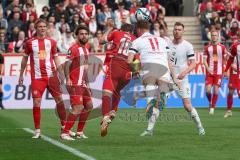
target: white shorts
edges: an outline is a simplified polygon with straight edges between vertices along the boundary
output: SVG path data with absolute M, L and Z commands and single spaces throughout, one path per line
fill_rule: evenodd
M 179 95 L 182 99 L 189 98 L 191 98 L 191 91 L 189 82 L 186 80 L 182 80 L 184 81 L 180 81 L 180 90 L 174 83 L 173 89 L 176 90 Z

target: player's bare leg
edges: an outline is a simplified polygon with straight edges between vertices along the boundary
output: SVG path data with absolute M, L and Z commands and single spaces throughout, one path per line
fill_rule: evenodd
M 3 99 L 3 96 L 2 85 L 0 82 L 0 108 L 3 109 L 4 109 L 3 102 L 2 103 Z M 1 82 L 1 78 L 0 81 Z
M 91 101 L 90 101 L 85 104 L 84 105 L 84 109 L 80 114 L 78 125 L 77 130 L 76 137 L 80 139 L 84 139 L 88 138 L 84 133 L 83 131 L 87 120 L 89 115 L 93 108 L 93 105 Z
M 73 126 L 75 122 L 79 116 L 79 115 L 82 111 L 84 107 L 82 106 L 84 105 L 74 105 L 73 104 L 72 109 L 69 114 L 67 118 L 67 121 L 62 133 L 60 137 L 65 140 L 76 140 L 70 136 L 69 132 Z
M 41 111 L 40 107 L 41 105 L 41 98 L 33 98 L 33 115 L 35 130 L 34 136 L 31 138 L 36 139 L 37 139 L 41 137 L 40 127 Z
M 211 115 L 215 114 L 214 113 L 214 112 L 218 98 L 218 94 L 219 86 L 215 85 L 214 86 L 214 92 L 212 98 L 212 103 L 209 113 Z
M 111 119 L 109 114 L 111 106 L 113 105 L 111 105 L 112 99 L 112 93 L 113 95 L 112 91 L 107 90 L 103 90 L 102 103 L 102 110 L 103 118 L 101 122 L 101 135 L 102 137 L 106 136 L 108 131 L 108 127 L 111 122 Z
M 233 95 L 234 89 L 230 89 L 229 87 L 229 90 L 227 100 L 227 112 L 225 112 L 224 117 L 225 118 L 231 117 L 232 115 L 232 109 L 233 99 Z
M 189 98 L 184 98 L 182 99 L 184 107 L 186 110 L 190 115 L 197 127 L 199 134 L 200 135 L 205 135 L 205 131 L 203 127 L 199 116 L 197 110 L 193 107 L 192 106 L 191 102 Z
M 209 114 L 212 113 L 214 113 L 214 109 L 210 109 L 212 108 L 212 95 L 211 91 L 212 85 L 206 85 L 206 96 L 208 100 L 209 104 Z

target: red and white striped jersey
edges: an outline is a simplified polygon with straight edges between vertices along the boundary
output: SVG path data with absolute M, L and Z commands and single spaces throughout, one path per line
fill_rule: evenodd
M 80 85 L 82 86 L 88 83 L 87 71 L 88 57 L 89 53 L 88 49 L 84 46 L 83 46 L 78 43 L 74 43 L 69 49 L 67 59 L 71 61 L 72 62 L 69 70 L 70 74 L 70 80 L 71 80 L 73 85 Z
M 205 53 L 204 53 L 207 59 L 207 63 L 210 69 L 210 70 L 213 74 L 214 75 L 222 75 L 224 71 L 225 56 L 227 53 L 226 47 L 223 45 L 219 43 L 220 44 L 213 45 L 215 44 L 211 44 L 205 47 Z M 209 74 L 208 71 L 207 74 Z
M 237 73 L 235 74 L 239 74 L 240 72 L 240 42 L 233 44 L 231 48 L 231 53 L 230 51 L 231 55 L 230 55 L 233 59 L 234 57 L 234 62 L 232 62 L 236 65 L 237 69 Z M 240 74 L 239 77 L 240 79 Z
M 58 56 L 57 51 L 56 41 L 55 41 L 52 39 L 47 37 L 43 38 L 33 37 L 26 42 L 26 45 L 25 54 L 30 56 L 31 76 L 32 79 L 39 79 L 43 78 L 52 77 L 54 72 L 56 71 L 55 64 L 54 66 L 53 58 L 54 56 Z

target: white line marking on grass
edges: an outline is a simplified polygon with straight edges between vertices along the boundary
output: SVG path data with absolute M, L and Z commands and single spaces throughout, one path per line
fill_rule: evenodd
M 96 160 L 96 159 L 81 152 L 77 150 L 62 143 L 58 141 L 46 136 L 41 134 L 41 139 L 43 139 L 43 140 L 48 142 L 58 147 L 63 149 L 64 150 L 69 152 L 76 156 L 84 159 L 85 160 Z M 35 134 L 33 133 L 35 133 L 32 129 L 26 128 L 21 128 L 25 131 L 29 133 Z

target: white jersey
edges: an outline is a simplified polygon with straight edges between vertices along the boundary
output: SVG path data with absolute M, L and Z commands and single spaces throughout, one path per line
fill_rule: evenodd
M 170 53 L 170 58 L 172 62 L 174 71 L 176 75 L 178 75 L 188 68 L 188 60 L 190 60 L 195 59 L 195 55 L 194 50 L 192 44 L 185 40 L 178 44 L 174 44 L 173 41 L 170 45 L 171 52 Z M 187 75 L 186 77 L 183 79 L 187 79 Z
M 152 63 L 161 64 L 165 66 L 168 66 L 168 57 L 169 47 L 167 43 L 163 38 L 156 36 L 153 35 L 148 32 L 147 32 L 140 36 L 140 37 L 133 41 L 131 48 L 130 47 L 129 52 L 136 54 L 139 53 L 140 55 L 141 64 L 142 63 Z

